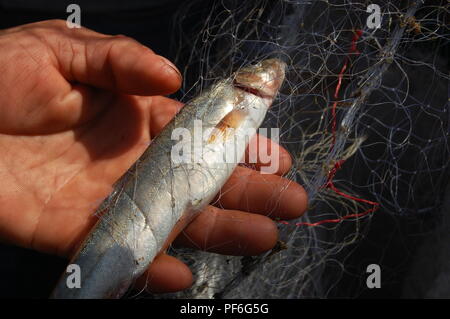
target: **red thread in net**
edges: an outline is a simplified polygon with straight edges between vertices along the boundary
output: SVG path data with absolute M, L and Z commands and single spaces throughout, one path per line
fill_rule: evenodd
M 350 214 L 336 219 L 328 219 L 313 223 L 301 222 L 294 224 L 297 226 L 316 226 L 327 223 L 338 223 L 348 219 L 361 217 L 374 212 L 379 208 L 379 203 L 356 197 L 345 193 L 339 190 L 333 183 L 334 178 L 337 172 L 342 166 L 345 161 L 341 160 L 336 162 L 328 174 L 326 183 L 322 187 L 331 189 L 333 191 L 337 194 L 345 198 L 358 202 L 371 205 L 373 207 L 361 213 Z M 332 138 L 332 142 L 329 150 L 332 151 L 335 145 L 336 139 L 336 129 L 337 125 L 336 114 L 336 110 L 343 77 L 347 69 L 350 58 L 349 59 L 350 54 L 354 54 L 359 55 L 360 53 L 357 48 L 357 42 L 362 34 L 362 30 L 356 30 L 352 38 L 351 47 L 338 76 L 338 82 L 335 89 L 334 96 L 335 101 L 333 103 L 331 111 L 332 120 L 331 124 Z M 287 221 L 280 221 L 280 223 L 289 224 Z

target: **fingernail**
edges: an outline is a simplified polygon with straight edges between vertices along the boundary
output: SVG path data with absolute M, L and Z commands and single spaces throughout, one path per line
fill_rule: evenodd
M 182 76 L 180 72 L 177 68 L 172 62 L 165 58 L 161 56 L 161 58 L 165 64 L 171 68 L 171 69 L 177 73 L 180 79 L 182 79 Z

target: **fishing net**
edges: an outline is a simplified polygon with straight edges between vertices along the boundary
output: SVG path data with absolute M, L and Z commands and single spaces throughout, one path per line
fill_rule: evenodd
M 288 64 L 286 81 L 263 126 L 280 128 L 279 142 L 292 154 L 294 165 L 286 177 L 305 186 L 309 196 L 309 209 L 302 218 L 292 221 L 277 220 L 281 240 L 272 251 L 256 257 L 233 257 L 173 247 L 170 253 L 185 261 L 194 272 L 195 282 L 191 289 L 179 293 L 161 295 L 170 298 L 282 298 L 327 297 L 346 272 L 346 260 L 368 231 L 377 214 L 422 219 L 430 215 L 439 216 L 449 175 L 449 133 L 447 45 L 449 36 L 448 23 L 448 7 L 446 1 L 309 1 L 302 0 L 250 1 L 225 1 L 191 2 L 179 10 L 175 21 L 177 38 L 173 43 L 178 53 L 176 62 L 183 70 L 185 80 L 181 99 L 186 102 L 217 80 L 228 76 L 239 67 L 270 57 L 280 58 Z M 380 25 L 367 7 L 376 3 L 380 9 Z
M 450 170 L 448 70 L 449 6 L 446 0 L 425 1 L 281 0 L 191 0 L 177 10 L 171 42 L 176 54 L 176 64 L 182 71 L 185 82 L 177 97 L 185 103 L 216 81 L 229 76 L 240 67 L 276 56 L 287 63 L 287 78 L 262 127 L 280 129 L 279 141 L 292 155 L 294 165 L 286 177 L 304 186 L 308 193 L 309 207 L 305 215 L 297 220 L 277 220 L 281 239 L 272 251 L 256 257 L 225 256 L 189 249 L 172 247 L 168 252 L 186 262 L 194 273 L 195 283 L 190 289 L 174 294 L 148 295 L 131 292 L 126 297 L 179 298 L 255 298 L 358 297 L 366 288 L 366 265 L 380 263 L 384 286 L 395 279 L 389 275 L 404 272 L 400 290 L 405 297 L 450 297 Z M 55 270 L 55 259 L 44 259 L 40 268 L 34 259 L 8 250 L 3 254 L 6 268 L 2 281 L 5 295 L 26 293 L 52 284 L 45 272 L 59 275 L 65 265 L 63 259 Z M 156 10 L 133 10 L 126 16 L 126 11 L 103 18 L 96 13 L 92 15 L 93 29 L 107 33 L 123 33 L 123 22 L 132 19 L 134 27 L 126 32 L 141 41 L 158 38 L 159 32 L 167 26 L 153 16 Z M 2 27 L 24 23 L 22 16 L 17 22 L 12 14 L 5 13 Z M 401 265 L 389 263 L 380 256 L 408 256 Z M 343 285 L 352 276 L 356 278 L 356 288 Z M 374 14 L 373 3 L 380 8 L 380 26 Z M 32 13 L 25 12 L 29 22 L 39 20 Z M 85 20 L 90 18 L 82 3 Z M 12 276 L 18 269 L 24 269 L 18 275 Z M 392 240 L 394 227 L 397 241 Z M 418 243 L 416 252 L 410 249 Z M 178 5 L 173 1 L 170 10 Z

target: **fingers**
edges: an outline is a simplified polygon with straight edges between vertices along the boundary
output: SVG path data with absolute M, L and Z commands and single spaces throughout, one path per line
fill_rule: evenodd
M 269 218 L 264 216 L 233 210 L 223 210 L 210 205 L 196 217 L 180 234 L 174 242 L 174 244 L 221 254 L 230 255 L 257 255 L 274 247 L 278 237 L 278 231 L 274 222 Z
M 250 140 L 250 141 L 245 153 L 245 162 L 249 168 L 252 168 L 265 173 L 272 174 L 282 175 L 288 172 L 292 165 L 292 160 L 288 151 L 272 140 L 262 135 L 258 134 Z
M 49 35 L 46 40 L 53 54 L 55 66 L 68 81 L 82 83 L 105 89 L 120 91 L 127 94 L 142 95 L 163 95 L 172 93 L 178 89 L 181 84 L 181 75 L 177 68 L 169 61 L 132 39 L 124 36 L 106 36 L 84 28 L 78 29 L 71 29 L 67 28 L 64 21 L 52 21 L 41 25 L 45 30 L 35 31 L 41 36 Z
M 151 265 L 143 275 L 138 280 L 135 289 L 140 290 L 145 289 L 150 292 L 156 293 L 161 292 L 174 292 L 186 289 L 192 285 L 193 277 L 189 268 L 183 263 L 174 257 L 164 254 L 159 254 L 154 260 Z
M 275 175 L 261 174 L 254 170 L 243 167 L 237 167 L 233 174 L 224 186 L 219 194 L 216 204 L 223 208 L 246 211 L 284 219 L 291 219 L 296 218 L 302 215 L 306 209 L 307 205 L 307 196 L 305 190 L 298 184 L 285 178 Z

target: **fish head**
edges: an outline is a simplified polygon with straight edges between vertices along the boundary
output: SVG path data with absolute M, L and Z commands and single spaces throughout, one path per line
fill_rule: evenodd
M 225 87 L 230 93 L 227 99 L 227 103 L 222 104 L 222 109 L 214 130 L 208 139 L 208 143 L 221 143 L 224 141 L 233 141 L 232 137 L 236 134 L 240 134 L 249 128 L 258 128 L 264 118 L 268 108 L 270 107 L 280 88 L 284 80 L 286 65 L 283 61 L 275 58 L 263 60 L 253 65 L 244 66 L 240 69 L 229 79 L 228 78 Z M 233 82 L 231 86 L 229 80 Z
M 285 76 L 286 63 L 275 58 L 260 61 L 256 64 L 247 66 L 242 68 L 235 73 L 234 82 L 234 86 L 238 88 L 263 98 L 273 100 L 284 80 Z

